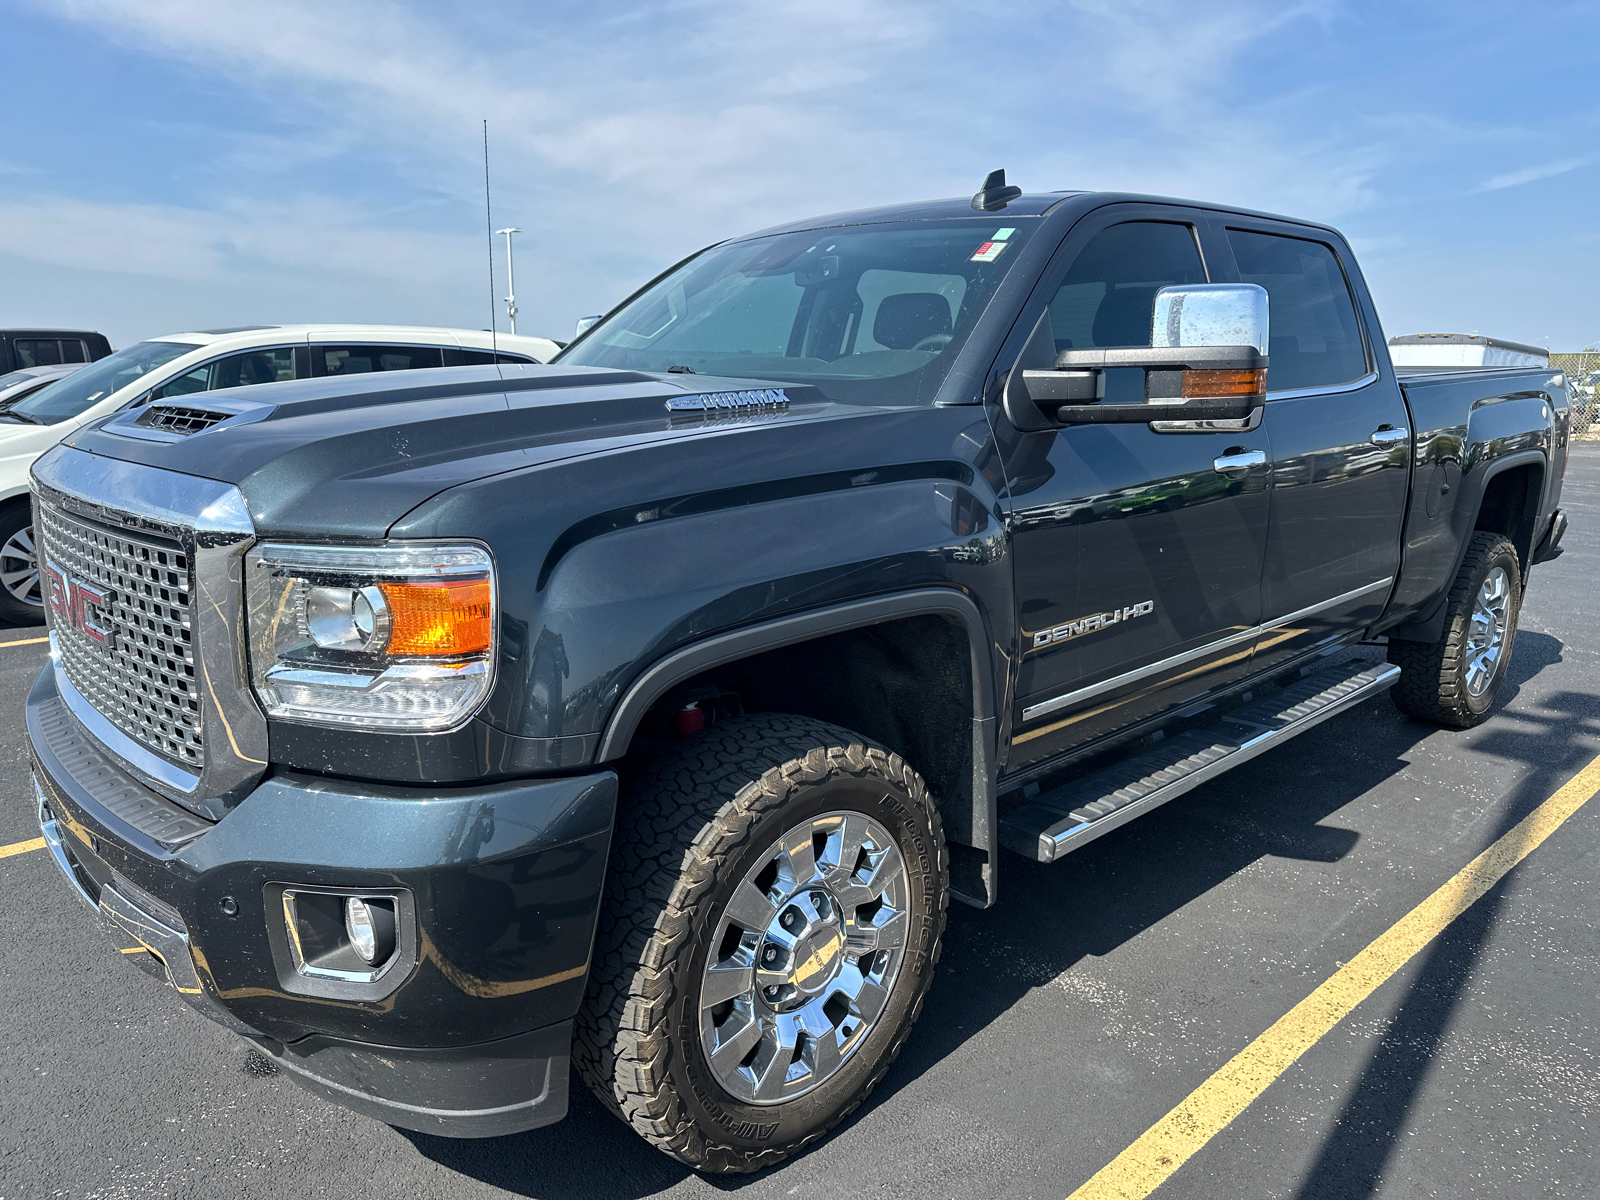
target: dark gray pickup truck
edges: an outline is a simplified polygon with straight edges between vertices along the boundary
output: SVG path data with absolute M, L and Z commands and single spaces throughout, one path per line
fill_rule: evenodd
M 977 196 L 823 217 L 724 242 L 675 265 L 593 326 L 553 363 L 288 382 L 149 404 L 85 429 L 36 463 L 33 487 L 53 649 L 26 708 L 41 828 L 73 889 L 135 960 L 322 1095 L 401 1127 L 466 1137 L 504 1134 L 560 1120 L 574 1064 L 602 1101 L 650 1142 L 698 1169 L 739 1172 L 771 1164 L 820 1137 L 856 1107 L 908 1038 L 937 963 L 947 900 L 995 904 L 1007 850 L 1048 862 L 1385 689 L 1406 715 L 1461 728 L 1484 720 L 1504 679 L 1530 568 L 1560 554 L 1569 399 L 1562 375 L 1518 368 L 1396 375 L 1349 245 L 1327 226 L 1188 202 L 1110 193 L 1023 194 L 993 176 Z M 1383 638 L 1388 662 L 1333 652 Z

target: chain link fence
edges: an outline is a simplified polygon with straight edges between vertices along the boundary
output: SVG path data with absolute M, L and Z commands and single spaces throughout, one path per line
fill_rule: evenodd
M 1566 373 L 1571 393 L 1571 430 L 1574 436 L 1600 438 L 1600 425 L 1596 424 L 1600 385 L 1600 351 L 1586 351 L 1577 353 L 1551 353 L 1550 365 Z

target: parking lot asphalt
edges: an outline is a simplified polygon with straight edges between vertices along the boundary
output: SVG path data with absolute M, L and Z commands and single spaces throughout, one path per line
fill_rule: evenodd
M 1600 754 L 1600 602 L 1600 444 L 1575 445 L 1563 502 L 1572 522 L 1564 558 L 1534 569 L 1503 702 L 1486 725 L 1460 733 L 1406 720 L 1383 698 L 1346 713 L 1050 866 L 1005 858 L 1000 906 L 988 913 L 953 907 L 943 959 L 922 1019 L 902 1057 L 858 1113 L 830 1138 L 793 1162 L 754 1177 L 700 1177 L 645 1146 L 574 1083 L 572 1111 L 564 1123 L 515 1137 L 464 1143 L 397 1131 L 314 1098 L 116 954 L 41 850 L 0 857 L 0 1200 L 132 1200 L 137 1197 L 673 1197 L 733 1192 L 750 1197 L 1067 1197 L 1236 1054 Z M 1568 1197 L 1600 1195 L 1594 1128 L 1600 1121 L 1600 798 L 1586 805 L 1306 1053 L 1159 1187 L 1158 1197 Z M 24 694 L 46 657 L 38 629 L 0 629 L 0 847 L 36 839 L 22 720 Z

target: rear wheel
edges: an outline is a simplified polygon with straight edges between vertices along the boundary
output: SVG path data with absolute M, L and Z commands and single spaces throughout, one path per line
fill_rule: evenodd
M 689 739 L 635 786 L 619 820 L 585 1009 L 579 1019 L 573 1054 L 582 1075 L 602 1101 L 656 1147 L 700 1170 L 746 1172 L 774 1164 L 826 1133 L 856 1107 L 898 1054 L 918 1015 L 938 955 L 947 899 L 945 852 L 938 814 L 919 775 L 895 755 L 848 731 L 807 718 L 766 713 L 722 721 Z
M 1447 602 L 1447 618 L 1442 638 L 1431 644 L 1390 640 L 1388 660 L 1402 668 L 1402 676 L 1390 693 L 1398 707 L 1410 716 L 1455 728 L 1469 728 L 1486 719 L 1505 677 L 1516 634 L 1521 595 L 1520 563 L 1514 545 L 1501 534 L 1475 532 Z
M 44 618 L 39 564 L 33 537 L 30 507 L 25 504 L 14 504 L 0 512 L 0 618 L 15 623 L 37 623 Z

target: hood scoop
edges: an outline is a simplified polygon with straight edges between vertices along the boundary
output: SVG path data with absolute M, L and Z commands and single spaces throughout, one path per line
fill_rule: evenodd
M 210 409 L 183 405 L 158 404 L 147 405 L 136 423 L 144 428 L 165 430 L 175 434 L 186 436 L 209 428 L 237 414 Z
M 204 403 L 186 403 L 180 400 L 157 400 L 122 413 L 107 421 L 104 427 L 115 434 L 152 441 L 173 442 L 182 440 L 221 426 L 252 423 L 271 415 L 276 405 L 251 401 L 208 397 Z

